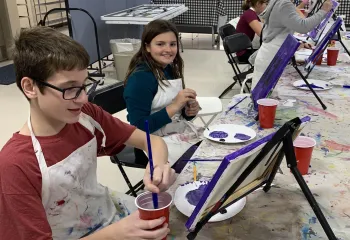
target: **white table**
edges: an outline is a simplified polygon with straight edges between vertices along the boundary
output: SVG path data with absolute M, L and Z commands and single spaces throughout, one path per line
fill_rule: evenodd
M 169 20 L 174 18 L 180 15 L 189 9 L 183 4 L 144 4 L 131 8 L 127 9 L 117 12 L 101 16 L 101 20 L 105 21 L 106 24 L 121 24 L 142 25 L 146 25 L 150 22 L 157 19 Z
M 144 4 L 135 7 L 116 12 L 101 16 L 101 20 L 108 24 L 136 25 L 146 25 L 150 22 L 157 19 L 169 20 L 174 18 L 180 15 L 189 9 L 183 4 Z M 180 39 L 181 49 L 183 53 L 183 45 Z

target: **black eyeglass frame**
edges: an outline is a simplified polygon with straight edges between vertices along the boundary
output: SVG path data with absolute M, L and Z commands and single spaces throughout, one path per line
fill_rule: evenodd
M 86 87 L 93 85 L 86 94 L 88 95 L 94 92 L 100 82 L 100 80 L 96 80 L 90 77 L 88 77 L 86 78 L 93 82 L 92 83 L 84 84 L 83 86 L 79 87 L 60 88 L 58 87 L 43 81 L 37 80 L 33 80 L 44 86 L 49 87 L 58 91 L 62 92 L 62 96 L 64 100 L 73 100 L 78 98 L 82 91 L 86 89 Z M 73 89 L 78 89 L 76 95 L 72 98 L 65 98 L 65 92 Z

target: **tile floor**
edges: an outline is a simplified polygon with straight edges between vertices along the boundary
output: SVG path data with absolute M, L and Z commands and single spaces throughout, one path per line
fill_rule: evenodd
M 227 58 L 224 51 L 217 50 L 213 50 L 211 46 L 211 35 L 198 35 L 192 42 L 192 38 L 191 34 L 183 34 L 183 41 L 185 49 L 182 54 L 185 64 L 185 80 L 187 87 L 197 91 L 198 96 L 219 96 L 224 89 L 232 82 L 233 71 L 227 62 Z M 0 84 L 0 108 L 1 112 L 0 123 L 1 128 L 0 141 L 0 149 L 12 135 L 16 131 L 21 128 L 27 119 L 29 110 L 27 101 L 22 94 L 17 88 L 16 84 L 6 86 Z M 119 171 L 117 166 L 111 163 L 108 157 L 101 157 L 98 162 L 98 178 L 100 183 L 118 191 L 123 192 L 127 191 L 128 189 Z M 143 175 L 143 170 L 127 168 L 125 169 L 133 184 L 139 181 Z M 222 100 L 224 107 L 228 104 L 229 100 L 234 94 L 238 93 L 238 89 L 234 89 Z M 122 120 L 126 122 L 126 110 L 115 115 Z M 104 84 L 107 84 L 116 80 L 109 77 Z M 200 124 L 199 120 L 197 123 Z

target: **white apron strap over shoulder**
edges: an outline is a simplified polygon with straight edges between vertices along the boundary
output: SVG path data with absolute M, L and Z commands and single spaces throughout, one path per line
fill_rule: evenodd
M 49 190 L 50 182 L 49 173 L 47 169 L 47 165 L 43 154 L 41 146 L 33 131 L 31 121 L 31 116 L 29 115 L 27 123 L 28 127 L 30 131 L 32 142 L 35 154 L 38 161 L 39 166 L 42 176 L 42 201 L 44 206 L 46 206 L 48 202 L 49 198 Z
M 106 136 L 100 124 L 93 119 L 93 118 L 88 115 L 84 113 L 82 113 L 80 114 L 79 123 L 82 124 L 85 128 L 89 129 L 92 134 L 94 134 L 94 128 L 96 128 L 103 134 L 103 138 L 101 146 L 105 148 Z

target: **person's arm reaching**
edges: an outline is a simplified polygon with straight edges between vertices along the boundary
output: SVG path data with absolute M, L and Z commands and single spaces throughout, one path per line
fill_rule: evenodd
M 303 18 L 295 11 L 295 7 L 293 3 L 287 1 L 282 5 L 280 10 L 281 20 L 282 24 L 286 27 L 290 29 L 299 33 L 307 33 L 309 32 L 319 24 L 320 24 L 323 19 L 324 19 L 326 15 L 331 9 L 331 3 L 327 0 L 319 11 L 312 16 L 308 18 Z
M 127 107 L 128 115 L 128 119 L 131 124 L 142 130 L 145 130 L 144 125 L 145 120 L 148 120 L 149 124 L 150 132 L 154 132 L 163 127 L 172 121 L 171 118 L 184 107 L 188 100 L 196 98 L 195 90 L 187 89 L 182 89 L 172 103 L 159 111 L 151 114 L 151 110 L 153 99 L 157 91 L 158 83 L 154 77 L 152 72 L 135 72 L 128 80 L 124 92 L 124 97 Z
M 262 25 L 255 11 L 250 10 L 246 10 L 242 16 L 242 17 L 249 25 L 252 30 L 259 36 L 261 35 L 262 27 Z
M 249 25 L 258 36 L 260 37 L 262 30 L 262 26 L 261 22 L 260 22 L 257 20 L 253 20 L 253 21 L 249 23 Z
M 168 151 L 167 146 L 163 139 L 157 136 L 151 135 L 150 138 L 152 147 L 153 161 L 154 165 L 154 169 L 153 182 L 150 178 L 150 173 L 149 164 L 147 165 L 144 177 L 144 182 L 146 189 L 152 192 L 158 192 L 167 190 L 175 181 L 175 170 L 171 169 L 168 163 Z M 146 133 L 140 130 L 136 129 L 125 143 L 127 145 L 135 147 L 143 150 L 148 153 L 148 147 L 146 137 Z

